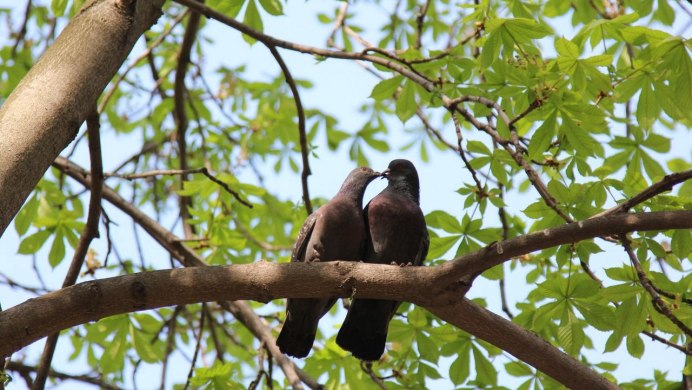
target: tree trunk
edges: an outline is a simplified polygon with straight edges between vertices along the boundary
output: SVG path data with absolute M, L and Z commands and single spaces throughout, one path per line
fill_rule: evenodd
M 5 230 L 50 164 L 75 137 L 80 126 L 106 86 L 128 56 L 136 41 L 160 17 L 163 0 L 142 1 L 128 0 L 94 0 L 85 5 L 41 57 L 0 108 L 0 216 L 0 237 Z

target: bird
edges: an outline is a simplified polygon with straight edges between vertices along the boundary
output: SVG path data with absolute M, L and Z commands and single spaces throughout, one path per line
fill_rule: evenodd
M 423 213 L 419 207 L 420 197 L 420 188 L 418 175 L 415 166 L 409 160 L 397 159 L 390 162 L 388 167 L 382 174 L 388 181 L 387 187 L 370 201 L 364 210 L 368 233 L 364 262 L 368 263 L 408 265 L 422 265 L 429 249 L 429 237 Z M 337 335 L 336 342 L 343 349 L 351 352 L 353 356 L 364 361 L 378 361 L 384 353 L 388 326 L 400 303 L 396 301 L 373 299 L 353 299 L 346 317 Z
M 338 260 L 363 261 L 367 232 L 362 207 L 364 195 L 367 185 L 382 174 L 366 167 L 360 167 L 351 171 L 334 197 L 327 203 L 311 214 L 303 224 L 293 248 L 290 262 L 312 262 Z M 336 303 L 336 298 L 312 298 L 308 299 L 287 299 L 286 319 L 276 341 L 277 345 L 282 353 L 299 358 L 307 357 L 313 345 L 319 320 Z

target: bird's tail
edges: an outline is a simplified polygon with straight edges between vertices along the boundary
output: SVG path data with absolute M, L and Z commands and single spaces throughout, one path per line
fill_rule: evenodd
M 369 299 L 354 299 L 344 322 L 337 335 L 336 342 L 343 349 L 349 351 L 357 358 L 367 361 L 378 361 L 384 352 L 389 322 L 400 302 L 393 301 Z
M 334 299 L 327 300 L 311 299 L 289 299 L 287 305 L 287 317 L 276 341 L 276 343 L 282 353 L 299 358 L 303 358 L 308 355 L 313 345 L 317 331 L 318 323 L 320 319 L 333 303 Z

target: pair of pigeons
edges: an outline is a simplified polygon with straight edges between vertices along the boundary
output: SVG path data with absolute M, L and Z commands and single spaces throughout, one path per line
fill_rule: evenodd
M 429 238 L 423 214 L 419 206 L 419 179 L 414 165 L 408 160 L 398 159 L 392 161 L 384 172 L 378 173 L 367 167 L 356 168 L 350 173 L 333 199 L 309 216 L 302 227 L 292 252 L 292 262 L 306 262 L 340 260 L 363 261 L 368 263 L 421 265 L 428 252 Z M 384 352 L 388 325 L 400 302 L 374 299 L 354 299 L 336 339 L 338 345 L 360 359 L 367 361 L 378 361 Z M 288 299 L 286 320 L 277 339 L 277 344 L 283 353 L 300 358 L 307 356 L 314 342 L 319 320 L 336 303 L 336 298 Z M 366 186 L 378 176 L 388 179 L 388 186 L 368 203 L 363 211 L 362 204 Z

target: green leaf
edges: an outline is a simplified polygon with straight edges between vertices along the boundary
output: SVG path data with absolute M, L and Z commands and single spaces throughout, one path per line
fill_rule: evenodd
M 50 265 L 54 268 L 61 263 L 65 256 L 65 245 L 62 233 L 61 235 L 56 233 L 51 249 L 49 253 L 49 257 L 48 257 Z
M 531 376 L 534 374 L 531 368 L 527 365 L 519 361 L 514 361 L 505 364 L 505 369 L 507 372 L 509 374 L 516 377 Z
M 557 113 L 554 111 L 536 130 L 532 137 L 528 148 L 529 152 L 529 158 L 534 159 L 541 161 L 541 157 L 543 153 L 547 152 L 554 136 L 557 126 Z
M 501 44 L 501 38 L 499 33 L 490 32 L 481 49 L 480 59 L 481 67 L 485 69 L 490 68 L 494 61 L 498 58 L 500 54 Z
M 490 156 L 492 153 L 488 147 L 483 143 L 479 141 L 471 140 L 467 142 L 467 148 L 468 152 L 473 153 L 481 154 L 485 155 Z
M 647 82 L 643 84 L 639 98 L 636 115 L 639 125 L 643 128 L 650 129 L 657 118 L 660 111 L 660 108 L 654 94 L 652 86 L 650 82 Z
M 407 319 L 410 324 L 416 328 L 421 329 L 427 326 L 428 324 L 427 318 L 425 312 L 417 307 L 416 307 L 407 314 Z
M 680 259 L 684 259 L 688 257 L 692 254 L 692 231 L 688 229 L 678 229 L 673 232 L 671 243 L 671 249 L 673 253 Z
M 564 58 L 563 62 L 569 59 L 573 63 L 575 59 L 579 58 L 579 47 L 572 42 L 566 39 L 561 37 L 561 38 L 556 39 L 554 45 L 557 52 L 560 56 Z M 558 64 L 561 60 L 558 57 Z M 562 65 L 560 68 L 562 69 Z
M 418 332 L 416 339 L 417 345 L 421 358 L 430 362 L 437 364 L 439 357 L 439 349 L 431 339 L 422 332 Z
M 243 21 L 243 23 L 256 30 L 262 33 L 263 29 L 263 23 L 260 15 L 257 8 L 256 1 L 254 0 L 250 0 L 247 2 L 247 6 Z M 245 41 L 251 45 L 257 41 L 244 33 L 242 36 Z
M 489 280 L 498 280 L 502 279 L 504 275 L 503 268 L 502 264 L 495 266 L 483 272 L 481 275 L 485 278 Z
M 659 134 L 651 133 L 647 138 L 642 144 L 644 146 L 657 152 L 662 153 L 666 153 L 670 151 L 671 144 L 671 140 L 668 138 Z
M 272 15 L 276 16 L 283 15 L 283 8 L 281 2 L 278 0 L 259 0 L 260 4 L 265 11 Z
M 574 305 L 584 317 L 586 321 L 597 329 L 603 331 L 613 330 L 616 320 L 612 309 L 597 303 L 590 302 L 583 300 L 575 300 Z
M 594 138 L 589 135 L 589 133 L 569 119 L 564 119 L 563 128 L 562 132 L 568 140 L 570 146 L 579 154 L 583 156 L 603 156 L 603 147 Z
M 646 153 L 643 150 L 638 153 L 641 158 L 642 164 L 647 174 L 653 181 L 657 181 L 662 178 L 666 174 L 659 162 L 652 158 Z
M 161 356 L 157 352 L 154 346 L 155 344 L 151 342 L 151 339 L 146 337 L 144 333 L 136 329 L 134 325 L 130 324 L 129 330 L 130 334 L 130 338 L 138 356 L 144 361 L 148 363 L 155 363 L 161 360 Z
M 613 59 L 612 55 L 606 54 L 608 55 L 598 55 L 587 58 L 583 60 L 582 61 L 582 62 L 592 66 L 608 66 L 612 63 Z
M 626 343 L 627 349 L 630 355 L 638 359 L 642 357 L 644 353 L 644 344 L 639 334 L 635 334 L 627 337 L 627 341 Z
M 466 381 L 470 374 L 470 355 L 471 343 L 468 341 L 462 341 L 456 351 L 457 357 L 450 366 L 449 371 L 449 375 L 450 379 L 454 384 L 458 385 Z
M 486 358 L 484 353 L 478 348 L 474 345 L 472 349 L 476 371 L 477 375 L 476 380 L 484 384 L 491 385 L 497 385 L 497 372 L 491 362 Z
M 18 254 L 33 254 L 37 252 L 44 244 L 47 239 L 52 235 L 52 232 L 48 230 L 41 230 L 23 239 L 20 244 L 18 250 Z
M 431 237 L 430 242 L 428 254 L 427 259 L 435 259 L 439 258 L 448 252 L 461 237 L 461 235 L 452 235 L 454 236 L 442 237 Z
M 425 218 L 426 222 L 429 227 L 442 229 L 447 232 L 452 234 L 456 233 L 460 233 L 462 228 L 460 223 L 455 217 L 444 211 L 440 210 L 435 210 L 426 215 Z
M 21 236 L 25 234 L 28 230 L 33 220 L 37 217 L 39 204 L 38 198 L 34 196 L 27 201 L 17 214 L 17 215 L 14 221 L 14 225 L 18 235 Z
M 376 100 L 382 100 L 392 98 L 403 80 L 403 76 L 396 76 L 391 78 L 383 80 L 377 84 L 376 84 L 371 93 L 370 97 Z
M 68 4 L 68 0 L 52 0 L 51 5 L 51 10 L 55 17 L 60 17 L 64 15 L 65 13 L 66 8 Z
M 415 96 L 415 89 L 414 82 L 407 79 L 396 102 L 396 114 L 399 119 L 404 123 L 409 119 L 415 114 L 417 108 Z
M 599 292 L 607 299 L 613 301 L 622 301 L 634 297 L 639 293 L 639 289 L 631 285 L 625 284 L 619 284 L 621 285 L 610 286 L 603 289 Z
M 531 19 L 523 18 L 503 19 L 497 18 L 499 19 L 491 19 L 487 24 L 487 29 L 490 31 L 501 27 L 506 29 L 517 42 L 530 42 L 531 39 L 539 39 L 544 37 L 551 33 L 550 29 L 544 25 L 537 22 Z
M 624 336 L 622 333 L 618 332 L 613 332 L 609 337 L 604 348 L 604 352 L 610 352 L 614 351 L 618 348 L 621 343 Z

